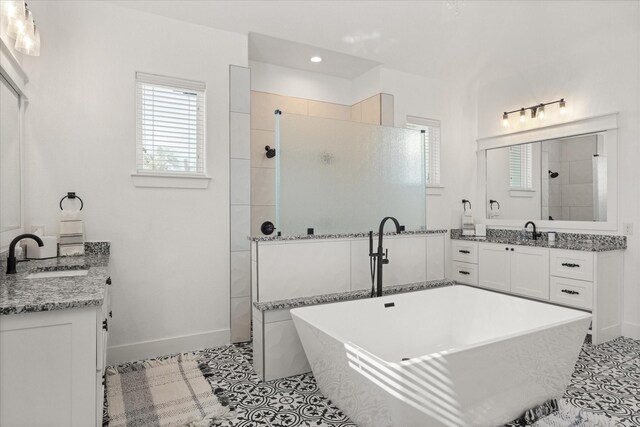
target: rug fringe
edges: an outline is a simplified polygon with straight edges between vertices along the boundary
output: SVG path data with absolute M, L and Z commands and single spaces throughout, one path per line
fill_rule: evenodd
M 142 362 L 134 362 L 133 364 L 125 366 L 108 366 L 105 371 L 105 376 L 108 376 L 125 373 L 161 366 L 178 362 L 184 362 L 198 360 L 198 356 L 194 354 L 183 353 L 164 359 L 159 359 L 149 360 Z

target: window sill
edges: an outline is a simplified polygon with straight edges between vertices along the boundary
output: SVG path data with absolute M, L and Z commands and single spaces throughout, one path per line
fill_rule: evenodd
M 532 198 L 536 195 L 536 190 L 522 189 L 520 190 L 511 190 L 509 191 L 510 197 L 517 197 Z
M 427 186 L 426 189 L 426 195 L 430 195 L 439 196 L 443 194 L 444 192 L 445 187 L 440 185 L 436 185 L 432 186 Z
M 137 187 L 158 188 L 174 188 L 197 189 L 207 189 L 211 180 L 210 176 L 180 175 L 143 174 L 137 173 L 132 173 L 131 175 L 133 184 Z

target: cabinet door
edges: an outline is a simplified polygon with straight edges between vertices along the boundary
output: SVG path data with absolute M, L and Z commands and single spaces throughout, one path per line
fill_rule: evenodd
M 519 246 L 512 246 L 514 251 L 509 250 L 510 256 L 510 269 L 511 275 L 510 280 L 512 293 L 547 300 L 549 299 L 549 250 L 547 249 Z
M 509 291 L 510 287 L 509 280 L 509 261 L 510 249 L 507 245 L 484 243 L 479 244 L 479 286 L 504 291 Z

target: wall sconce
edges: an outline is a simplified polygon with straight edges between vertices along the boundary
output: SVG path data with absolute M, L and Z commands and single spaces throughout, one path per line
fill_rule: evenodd
M 530 109 L 531 118 L 533 119 L 537 118 L 541 120 L 546 116 L 545 106 L 555 104 L 559 104 L 559 111 L 561 115 L 566 114 L 566 102 L 563 97 L 562 99 L 555 101 L 545 103 L 541 103 L 537 105 L 525 108 L 521 108 L 513 111 L 504 112 L 502 118 L 502 124 L 505 128 L 509 126 L 509 115 L 518 112 L 519 114 L 519 121 L 523 124 L 526 120 L 526 111 Z
M 15 49 L 20 52 L 32 56 L 40 56 L 40 33 L 38 28 L 36 27 L 32 12 L 28 8 L 27 4 L 22 1 L 13 1 L 3 0 L 0 4 L 2 17 L 7 20 L 7 35 L 16 40 Z

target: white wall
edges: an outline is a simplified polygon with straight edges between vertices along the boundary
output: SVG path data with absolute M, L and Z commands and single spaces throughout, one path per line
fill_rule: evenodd
M 112 241 L 111 272 L 113 280 L 113 326 L 110 330 L 110 362 L 224 344 L 229 338 L 229 64 L 247 66 L 247 36 L 185 23 L 101 2 L 60 2 L 30 2 L 42 32 L 42 53 L 40 57 L 23 59 L 30 81 L 31 100 L 26 115 L 26 154 L 27 224 L 45 224 L 47 234 L 58 234 L 59 199 L 68 191 L 76 191 L 85 201 L 84 215 L 87 240 L 108 240 Z M 207 190 L 144 188 L 133 187 L 130 174 L 134 171 L 135 141 L 135 70 L 203 81 L 207 84 L 207 169 L 212 178 Z
M 351 80 L 341 78 L 328 75 L 300 70 L 250 60 L 251 76 L 251 90 L 334 103 L 346 105 L 351 105 L 358 101 L 353 101 L 351 93 Z
M 619 185 L 618 228 L 614 233 L 622 234 L 622 224 L 627 221 L 635 224 L 636 234 L 628 237 L 628 248 L 625 253 L 624 272 L 624 319 L 623 334 L 640 339 L 640 270 L 637 261 L 640 256 L 639 238 L 640 214 L 638 207 L 640 189 L 636 184 L 640 178 L 638 163 L 640 159 L 640 132 L 638 118 L 640 114 L 640 27 L 630 34 L 620 34 L 613 32 L 594 43 L 584 44 L 552 61 L 546 62 L 541 57 L 540 66 L 521 70 L 494 70 L 478 75 L 479 96 L 477 102 L 477 138 L 486 137 L 520 130 L 536 126 L 536 122 L 530 120 L 522 127 L 512 121 L 513 126 L 507 130 L 501 128 L 501 115 L 503 111 L 554 100 L 564 97 L 567 101 L 568 115 L 562 119 L 555 107 L 549 107 L 543 123 L 548 124 L 618 112 L 618 181 Z M 621 14 L 634 13 L 640 18 L 639 3 L 627 3 L 627 8 L 620 10 Z M 612 29 L 616 27 L 616 22 L 607 22 Z

